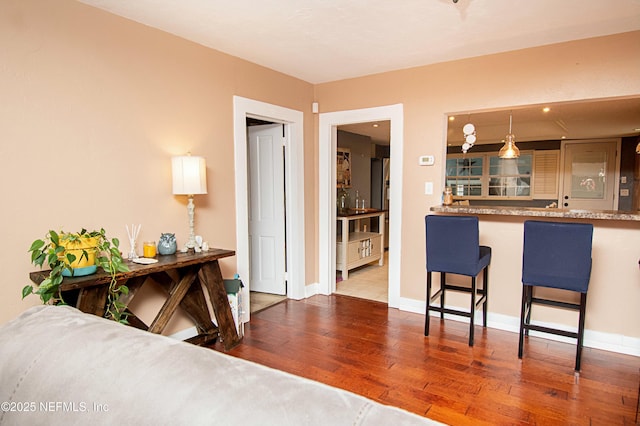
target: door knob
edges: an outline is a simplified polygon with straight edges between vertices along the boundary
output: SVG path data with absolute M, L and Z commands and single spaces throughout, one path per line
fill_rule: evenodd
M 564 207 L 568 207 L 568 203 L 565 202 L 564 205 Z
M 568 200 L 569 198 L 566 194 L 564 197 L 565 200 Z

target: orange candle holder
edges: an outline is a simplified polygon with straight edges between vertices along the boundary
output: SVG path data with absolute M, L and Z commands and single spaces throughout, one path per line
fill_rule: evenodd
M 154 241 L 143 242 L 143 257 L 148 258 L 152 258 L 156 256 L 156 245 Z

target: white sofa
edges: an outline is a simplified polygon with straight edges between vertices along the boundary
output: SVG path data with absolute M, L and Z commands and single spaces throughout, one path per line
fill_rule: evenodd
M 355 394 L 214 351 L 121 325 L 65 306 L 37 306 L 0 327 L 0 425 L 88 425 L 111 424 L 136 425 L 300 425 L 312 424 L 338 425 L 434 425 L 438 423 L 393 407 L 380 404 Z

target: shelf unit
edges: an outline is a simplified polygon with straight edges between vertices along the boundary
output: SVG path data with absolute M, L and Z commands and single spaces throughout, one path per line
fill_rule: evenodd
M 347 280 L 349 270 L 377 261 L 380 266 L 384 266 L 384 242 L 385 212 L 381 210 L 367 209 L 365 210 L 350 210 L 347 214 L 338 216 L 337 221 L 341 223 L 342 231 L 336 238 L 336 270 L 341 271 L 343 280 Z M 360 219 L 374 218 L 378 217 L 378 232 L 365 232 L 361 227 Z M 349 232 L 350 228 L 350 222 L 354 222 L 354 232 Z

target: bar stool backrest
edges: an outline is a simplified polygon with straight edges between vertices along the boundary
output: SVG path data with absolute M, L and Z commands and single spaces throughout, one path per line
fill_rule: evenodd
M 589 224 L 534 221 L 524 221 L 524 242 L 522 276 L 522 284 L 570 290 L 583 293 L 587 292 L 590 277 L 592 245 L 593 225 Z
M 470 276 L 478 275 L 480 269 L 479 264 L 479 224 L 478 217 L 433 215 L 429 215 L 425 217 L 426 227 L 426 260 L 428 272 L 448 272 Z

